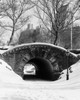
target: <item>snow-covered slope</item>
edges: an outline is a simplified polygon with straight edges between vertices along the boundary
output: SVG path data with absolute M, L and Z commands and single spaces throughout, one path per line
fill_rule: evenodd
M 22 80 L 22 78 L 15 73 L 13 71 L 11 67 L 2 60 L 0 60 L 0 100 L 42 100 L 40 99 L 45 100 L 80 100 L 80 61 L 79 61 L 75 64 L 70 67 L 72 67 L 72 71 L 74 72 L 70 73 L 69 74 L 69 80 L 66 80 L 66 70 L 64 70 L 64 74 L 62 74 L 60 79 L 56 81 L 50 81 L 34 80 L 25 80 L 27 81 Z
M 60 85 L 56 88 L 60 88 L 63 89 L 61 88 L 68 89 L 80 89 L 80 61 L 77 62 L 77 63 L 71 66 L 72 70 L 72 73 L 69 72 L 69 80 L 66 80 L 66 78 L 67 70 L 62 71 L 65 73 L 63 74 L 62 74 L 60 79 L 53 83 L 55 84 L 56 82 L 56 85 Z
M 0 59 L 0 81 L 5 82 L 15 83 L 21 81 L 23 79 L 21 77 L 16 74 L 15 73 L 12 69 L 7 63 Z

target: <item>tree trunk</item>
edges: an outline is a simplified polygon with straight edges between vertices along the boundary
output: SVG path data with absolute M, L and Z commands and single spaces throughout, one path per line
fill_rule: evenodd
M 11 36 L 9 42 L 8 43 L 8 47 L 12 41 L 14 34 L 14 28 L 13 28 Z
M 58 32 L 56 32 L 54 43 L 54 45 L 57 45 L 58 36 Z

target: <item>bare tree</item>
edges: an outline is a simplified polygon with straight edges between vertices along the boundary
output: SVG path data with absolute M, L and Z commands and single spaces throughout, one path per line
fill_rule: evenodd
M 68 27 L 70 27 L 71 24 L 80 18 L 80 16 L 76 17 L 75 16 L 76 12 L 79 10 L 78 1 L 80 0 L 76 0 L 75 3 L 71 0 L 38 0 L 34 2 L 32 1 L 36 6 L 36 17 L 40 19 L 44 25 L 48 30 L 51 34 L 52 36 L 50 37 L 54 36 L 54 40 L 53 44 L 56 44 L 57 45 L 59 39 L 59 35 L 62 31 L 63 30 Z
M 33 3 L 32 5 L 31 2 L 28 0 L 2 0 L 0 3 L 0 27 L 1 27 L 7 30 L 10 30 L 11 32 L 10 41 L 9 39 L 8 46 L 10 44 L 13 38 L 14 33 L 18 30 L 22 28 L 28 21 L 30 17 L 29 15 L 28 17 L 27 11 L 34 7 Z M 4 20 L 5 18 L 5 22 Z M 7 21 L 8 20 L 10 21 Z

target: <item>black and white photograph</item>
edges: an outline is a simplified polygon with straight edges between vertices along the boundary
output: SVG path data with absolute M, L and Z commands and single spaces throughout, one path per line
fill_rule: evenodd
M 80 100 L 80 0 L 0 0 L 0 100 Z

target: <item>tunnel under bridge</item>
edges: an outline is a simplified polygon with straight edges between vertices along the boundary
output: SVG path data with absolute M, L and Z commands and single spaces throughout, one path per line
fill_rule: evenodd
M 2 59 L 5 61 L 12 67 L 13 71 L 22 77 L 24 76 L 24 66 L 28 64 L 30 64 L 34 65 L 36 71 L 36 75 L 34 76 L 41 78 L 51 80 L 57 79 L 59 77 L 60 73 L 61 72 L 65 69 L 69 68 L 71 65 L 78 61 L 77 56 L 77 55 L 67 51 L 67 50 L 61 47 L 53 45 L 54 44 L 42 43 L 27 43 L 29 44 L 24 44 L 16 46 L 6 51 L 2 54 Z

